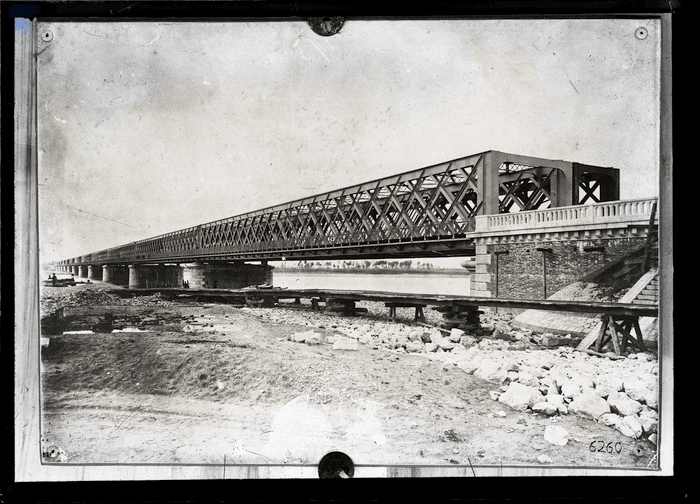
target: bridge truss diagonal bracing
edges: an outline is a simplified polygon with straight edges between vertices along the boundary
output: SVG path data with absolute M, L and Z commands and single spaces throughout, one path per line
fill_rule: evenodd
M 475 164 L 479 161 L 479 156 L 469 164 L 466 160 L 452 161 L 447 164 L 322 195 L 257 212 L 201 226 L 201 248 L 203 252 L 241 253 L 296 250 L 324 247 L 344 247 L 445 237 L 462 237 L 474 228 L 473 219 L 477 211 L 476 196 L 477 186 Z
M 542 209 L 579 203 L 576 194 L 583 174 L 603 174 L 613 181 L 600 199 L 611 200 L 617 198 L 616 187 L 610 189 L 619 179 L 616 169 L 584 166 L 573 163 L 488 151 L 427 167 L 200 225 L 64 261 L 63 264 L 115 264 L 211 261 L 302 259 L 314 258 L 337 259 L 394 257 L 422 257 L 434 255 L 473 255 L 473 243 L 468 236 L 475 231 L 476 216 Z

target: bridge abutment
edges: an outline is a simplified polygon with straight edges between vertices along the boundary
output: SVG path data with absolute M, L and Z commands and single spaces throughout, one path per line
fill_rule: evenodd
M 646 237 L 640 233 L 638 237 L 625 237 L 607 238 L 591 236 L 585 236 L 582 232 L 580 237 L 559 237 L 559 239 L 544 239 L 536 235 L 524 236 L 513 239 L 493 237 L 494 243 L 476 246 L 476 270 L 472 277 L 471 294 L 475 296 L 507 298 L 512 299 L 546 299 L 556 292 L 609 264 L 635 252 L 645 245 Z
M 154 264 L 132 264 L 128 266 L 128 288 L 152 288 L 175 287 L 181 287 L 183 280 L 183 268 L 178 265 Z
M 587 206 L 577 206 L 508 214 L 477 216 L 474 239 L 476 270 L 472 277 L 471 292 L 474 296 L 520 299 L 546 299 L 563 288 L 615 263 L 649 245 L 649 233 L 656 233 L 657 219 L 653 211 L 654 200 L 627 200 Z M 619 283 L 625 273 L 623 268 L 617 279 Z
M 195 263 L 186 265 L 183 270 L 183 280 L 188 282 L 190 288 L 222 288 L 235 289 L 247 287 L 253 285 L 272 284 L 274 267 L 265 263 L 257 264 L 251 264 L 240 262 L 211 262 L 209 263 Z
M 116 285 L 129 285 L 129 270 L 128 266 L 116 265 L 102 265 L 102 281 L 108 283 Z

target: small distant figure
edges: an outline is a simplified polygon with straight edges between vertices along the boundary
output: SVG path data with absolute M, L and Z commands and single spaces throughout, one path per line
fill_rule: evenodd
M 217 286 L 217 280 L 213 280 L 213 288 L 215 288 L 216 290 Z
M 86 283 L 89 284 L 93 283 L 91 282 L 89 278 Z
M 51 278 L 52 284 L 54 286 L 58 285 L 57 284 L 57 278 L 55 274 L 56 273 L 52 274 L 50 278 Z
M 203 284 L 203 288 L 206 288 L 204 289 L 208 288 L 208 281 L 206 280 L 204 280 Z

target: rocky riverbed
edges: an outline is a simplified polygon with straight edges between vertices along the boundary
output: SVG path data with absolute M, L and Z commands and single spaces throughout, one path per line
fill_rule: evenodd
M 48 462 L 103 463 L 314 463 L 331 447 L 351 454 L 357 464 L 465 464 L 475 467 L 495 464 L 654 468 L 658 422 L 658 361 L 654 351 L 629 354 L 618 360 L 574 351 L 575 340 L 512 328 L 510 315 L 488 311 L 481 315 L 481 328 L 470 332 L 439 330 L 442 313 L 426 308 L 427 327 L 413 322 L 413 308 L 397 308 L 397 320 L 388 320 L 388 309 L 382 303 L 358 302 L 368 312 L 352 317 L 331 315 L 288 301 L 271 308 L 237 307 L 225 304 L 166 301 L 159 296 L 119 298 L 98 285 L 43 290 L 41 311 L 47 314 L 61 306 L 133 305 L 126 323 L 136 326 L 109 333 L 83 331 L 49 337 L 42 348 L 43 433 Z
M 448 332 L 439 328 L 417 327 L 411 324 L 412 309 L 405 309 L 403 321 L 391 322 L 383 320 L 386 310 L 381 303 L 367 303 L 357 305 L 367 308 L 372 320 L 335 317 L 307 311 L 247 309 L 256 316 L 278 322 L 302 323 L 312 327 L 331 328 L 340 333 L 332 342 L 345 348 L 353 346 L 348 339 L 363 345 L 396 353 L 409 353 L 453 365 L 468 374 L 499 384 L 490 394 L 493 399 L 516 411 L 541 413 L 549 416 L 575 414 L 613 427 L 626 436 L 636 438 L 644 437 L 656 445 L 658 424 L 659 388 L 659 369 L 656 351 L 626 353 L 623 359 L 615 359 L 613 352 L 608 352 L 609 358 L 592 355 L 574 350 L 577 339 L 513 328 L 507 323 L 513 316 L 488 311 L 481 315 L 481 329 L 469 334 L 457 328 Z M 291 339 L 316 345 L 321 341 L 313 331 L 293 335 Z M 426 309 L 426 319 L 437 326 L 441 323 L 439 313 Z

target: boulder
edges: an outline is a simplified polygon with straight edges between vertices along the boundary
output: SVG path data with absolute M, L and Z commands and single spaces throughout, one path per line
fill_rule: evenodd
M 564 399 L 564 397 L 558 394 L 556 394 L 548 393 L 545 397 L 546 400 L 552 404 L 553 404 L 558 407 L 563 406 L 565 406 Z
M 421 341 L 421 339 L 422 331 L 416 330 L 409 332 L 408 336 L 407 337 L 409 341 L 413 342 L 417 341 Z
M 479 367 L 474 371 L 474 375 L 482 379 L 489 381 L 502 381 L 502 379 L 506 377 L 506 373 L 501 367 L 499 363 L 489 359 L 484 359 L 479 363 Z
M 623 381 L 621 377 L 612 373 L 606 373 L 597 376 L 594 381 L 595 391 L 600 397 L 607 398 L 612 393 L 621 391 L 623 388 Z
M 658 407 L 658 386 L 656 383 L 653 388 L 647 390 L 643 398 L 644 401 L 649 407 L 657 409 Z
M 322 342 L 322 335 L 317 333 L 311 332 L 305 337 L 305 343 L 310 344 L 321 344 Z
M 621 422 L 623 418 L 619 415 L 615 413 L 604 413 L 598 420 L 598 422 L 608 426 L 614 426 Z
M 438 349 L 438 345 L 436 343 L 428 342 L 429 343 L 425 343 L 425 350 L 427 353 L 431 353 L 436 351 Z
M 652 433 L 657 432 L 658 428 L 658 413 L 654 410 L 645 406 L 637 415 L 640 423 L 642 427 L 644 433 Z
M 589 377 L 577 373 L 572 376 L 571 381 L 581 389 L 594 389 L 594 383 Z
M 292 335 L 292 340 L 296 342 L 305 342 L 308 332 L 297 332 Z
M 644 401 L 645 396 L 648 392 L 647 388 L 645 384 L 642 380 L 634 379 L 626 379 L 623 383 L 623 387 L 625 392 L 627 396 L 636 401 Z
M 452 350 L 457 344 L 450 341 L 450 340 L 446 338 L 442 338 L 436 342 L 438 346 L 442 349 L 446 351 Z
M 369 331 L 365 333 L 361 334 L 358 339 L 358 341 L 362 344 L 369 345 L 372 341 L 372 335 Z
M 512 341 L 514 340 L 513 335 L 509 332 L 502 332 L 496 331 L 492 337 L 498 340 L 508 341 Z
M 570 379 L 566 379 L 560 384 L 561 393 L 563 396 L 570 399 L 581 392 L 581 387 Z
M 425 349 L 423 343 L 416 341 L 409 341 L 406 345 L 405 350 L 409 353 L 423 353 Z
M 553 347 L 559 346 L 560 342 L 558 337 L 548 333 L 542 336 L 541 341 L 542 346 Z
M 462 354 L 466 354 L 468 353 L 467 349 L 463 346 L 459 344 L 456 344 L 454 348 L 450 351 L 454 354 L 458 354 L 456 353 Z
M 465 335 L 460 338 L 459 343 L 461 345 L 465 347 L 465 348 L 469 348 L 477 344 L 477 339 L 471 336 Z
M 550 426 L 545 427 L 544 439 L 551 444 L 559 446 L 565 446 L 568 442 L 568 438 L 569 434 L 567 430 L 560 426 Z
M 564 401 L 564 396 L 557 394 L 550 393 L 544 396 L 547 402 L 552 404 L 557 407 L 557 411 L 563 415 L 569 414 L 569 409 Z
M 638 438 L 643 434 L 643 428 L 636 415 L 626 415 L 620 422 L 615 425 L 615 428 L 627 437 Z
M 514 382 L 509 385 L 507 390 L 499 397 L 499 401 L 518 411 L 526 411 L 528 407 L 530 407 L 544 400 L 544 396 L 536 389 L 521 384 L 517 382 Z
M 423 332 L 421 335 L 421 339 L 423 343 L 430 343 L 431 341 L 431 333 L 427 332 Z
M 607 401 L 592 391 L 578 395 L 568 406 L 568 407 L 571 412 L 578 413 L 596 420 L 602 416 L 602 415 L 610 412 L 610 407 Z
M 532 412 L 543 413 L 549 416 L 553 415 L 558 412 L 558 407 L 552 403 L 546 401 L 542 401 L 537 403 L 532 406 Z
M 336 339 L 333 345 L 333 350 L 351 350 L 355 351 L 358 350 L 358 341 L 354 339 L 340 336 L 336 338 Z
M 640 376 L 640 379 L 648 390 L 653 390 L 658 387 L 659 380 L 657 375 L 652 373 L 652 369 L 648 369 L 644 375 Z
M 464 359 L 459 359 L 455 365 L 464 372 L 468 374 L 473 374 L 478 368 L 481 362 L 472 360 Z M 427 348 L 428 344 L 426 344 L 426 352 Z
M 522 370 L 519 372 L 518 381 L 520 383 L 532 387 L 539 387 L 540 384 L 538 379 L 530 373 Z
M 520 367 L 516 361 L 514 360 L 508 360 L 503 366 L 506 371 L 519 371 Z
M 490 340 L 485 338 L 478 342 L 478 348 L 482 350 L 489 350 L 492 345 L 493 342 Z
M 627 416 L 634 415 L 642 410 L 642 404 L 632 399 L 623 392 L 615 392 L 608 395 L 607 401 L 612 411 L 618 413 L 623 416 Z
M 549 464 L 553 463 L 553 461 L 549 456 L 542 454 L 544 455 L 540 455 L 537 459 L 539 463 L 544 464 Z
M 458 343 L 459 343 L 461 337 L 465 334 L 463 330 L 456 328 L 452 328 L 450 334 L 448 338 L 451 342 Z

